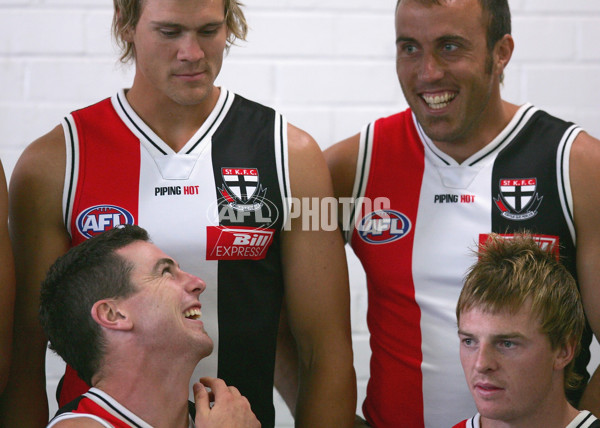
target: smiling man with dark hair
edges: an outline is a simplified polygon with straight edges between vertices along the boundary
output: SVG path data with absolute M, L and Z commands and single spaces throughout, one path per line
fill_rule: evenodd
M 136 226 L 125 226 L 107 231 L 73 248 L 54 263 L 42 285 L 40 311 L 40 319 L 51 346 L 93 388 L 60 410 L 48 427 L 174 427 L 260 427 L 247 399 L 236 389 L 215 378 L 203 378 L 194 385 L 195 405 L 191 416 L 187 402 L 189 380 L 198 362 L 212 353 L 213 342 L 204 329 L 199 298 L 207 286 L 201 279 L 183 271 L 175 261 L 150 242 L 145 230 Z M 212 405 L 207 387 L 211 389 Z

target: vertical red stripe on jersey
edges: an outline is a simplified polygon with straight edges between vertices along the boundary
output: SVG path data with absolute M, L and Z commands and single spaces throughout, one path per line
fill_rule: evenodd
M 421 364 L 422 360 L 420 323 L 421 313 L 415 301 L 415 290 L 412 274 L 412 259 L 415 223 L 424 168 L 424 149 L 414 126 L 410 110 L 388 118 L 378 120 L 375 125 L 370 174 L 365 196 L 373 200 L 379 197 L 390 198 L 390 208 L 410 218 L 412 226 L 408 234 L 391 242 L 382 244 L 368 243 L 361 238 L 355 228 L 352 238 L 352 247 L 366 268 L 368 287 L 368 309 L 367 320 L 371 334 L 370 340 L 372 352 L 369 383 L 363 409 L 365 416 L 377 427 L 402 426 L 417 428 L 424 427 Z M 361 216 L 369 213 L 364 211 Z
M 77 111 L 72 114 L 76 124 L 79 143 L 79 166 L 77 187 L 74 199 L 70 228 L 72 238 L 71 245 L 75 246 L 87 239 L 81 232 L 77 224 L 79 214 L 95 206 L 113 206 L 123 208 L 133 216 L 133 220 L 137 225 L 140 163 L 140 142 L 124 124 L 113 109 L 110 99 L 107 99 L 86 109 Z M 59 406 L 63 406 L 87 391 L 89 387 L 80 379 L 72 368 L 67 366 L 60 393 Z M 112 228 L 112 223 L 106 222 L 106 229 Z M 100 227 L 103 222 L 96 222 Z M 119 170 L 119 175 L 113 172 Z
M 113 109 L 109 98 L 85 110 L 73 113 L 77 128 L 80 154 L 79 163 L 78 185 L 73 204 L 73 214 L 71 220 L 72 246 L 77 245 L 87 238 L 81 233 L 76 224 L 78 215 L 87 209 L 99 205 L 110 205 L 126 209 L 132 215 L 136 225 L 138 217 L 138 200 L 140 169 L 140 143 L 138 138 L 132 134 Z

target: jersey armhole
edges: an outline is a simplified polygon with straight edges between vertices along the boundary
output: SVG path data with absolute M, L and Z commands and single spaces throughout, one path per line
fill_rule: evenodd
M 91 419 L 97 422 L 106 428 L 114 428 L 112 425 L 103 419 L 95 415 L 82 413 L 81 414 L 77 413 L 65 413 L 50 421 L 46 428 L 51 428 L 57 423 L 63 420 L 69 419 L 82 418 L 86 418 Z
M 559 193 L 560 201 L 566 223 L 569 229 L 573 243 L 576 245 L 576 234 L 573 213 L 573 202 L 570 179 L 570 152 L 574 141 L 582 130 L 579 126 L 571 125 L 563 135 L 558 147 L 557 166 L 557 185 Z
M 364 127 L 361 131 L 359 139 L 359 146 L 357 158 L 353 190 L 350 200 L 351 207 L 349 216 L 343 219 L 344 240 L 351 245 L 351 239 L 357 221 L 357 217 L 361 211 L 362 201 L 366 191 L 370 170 L 373 145 L 373 136 L 375 125 L 375 121 Z
M 73 206 L 77 184 L 79 165 L 79 144 L 76 124 L 72 114 L 63 119 L 61 123 L 63 128 L 65 140 L 66 161 L 62 203 L 63 215 L 65 226 L 71 238 L 71 225 Z
M 276 112 L 275 115 L 274 138 L 276 165 L 278 174 L 277 174 L 279 183 L 282 206 L 283 207 L 281 229 L 283 230 L 288 222 L 291 208 L 291 193 L 289 173 L 288 138 L 288 131 L 287 133 L 288 122 L 284 116 Z

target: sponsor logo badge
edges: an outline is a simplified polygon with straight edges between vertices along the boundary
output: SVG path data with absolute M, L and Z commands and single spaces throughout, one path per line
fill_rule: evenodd
M 558 261 L 560 256 L 559 251 L 560 245 L 560 240 L 559 236 L 549 235 L 533 234 L 531 236 L 535 242 L 537 242 L 540 248 L 553 254 Z M 488 234 L 479 234 L 479 244 L 480 246 L 486 243 L 490 235 Z M 514 239 L 515 235 L 513 234 L 497 234 L 506 239 Z
M 273 241 L 275 230 L 273 229 L 241 227 L 233 226 L 209 226 L 207 229 L 207 245 L 206 260 L 259 260 L 265 258 L 268 250 Z
M 228 205 L 234 209 L 240 211 L 256 211 L 262 208 L 265 199 L 266 189 L 264 189 L 260 183 L 258 168 L 221 168 L 221 174 L 223 181 L 223 185 L 218 190 Z
M 127 224 L 134 225 L 134 218 L 126 209 L 112 205 L 98 205 L 86 209 L 79 214 L 76 220 L 76 226 L 78 231 L 86 238 L 90 238 L 105 231 L 121 225 Z
M 375 244 L 382 244 L 389 243 L 402 238 L 410 232 L 412 226 L 408 217 L 400 212 L 389 209 L 372 212 L 365 216 L 356 227 L 359 235 L 365 242 Z
M 498 196 L 494 201 L 502 216 L 508 219 L 518 221 L 530 219 L 536 216 L 543 197 L 537 193 L 537 178 L 528 178 L 526 179 L 501 179 L 499 184 L 500 192 Z

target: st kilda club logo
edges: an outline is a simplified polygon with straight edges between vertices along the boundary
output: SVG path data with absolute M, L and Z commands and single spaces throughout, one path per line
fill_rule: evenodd
M 508 219 L 518 221 L 530 219 L 536 216 L 543 197 L 538 194 L 537 189 L 537 178 L 526 178 L 524 179 L 501 179 L 499 185 L 499 192 L 498 196 L 494 201 L 502 216 Z
M 223 181 L 223 186 L 217 189 L 229 206 L 235 210 L 240 211 L 256 211 L 261 209 L 265 200 L 266 190 L 260 183 L 259 172 L 257 168 L 221 168 L 221 174 Z

